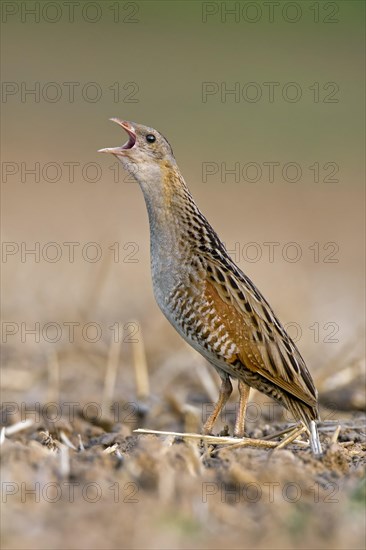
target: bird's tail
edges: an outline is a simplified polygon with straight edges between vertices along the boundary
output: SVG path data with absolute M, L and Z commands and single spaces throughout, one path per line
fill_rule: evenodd
M 307 405 L 302 402 L 292 399 L 287 405 L 290 411 L 294 417 L 300 419 L 309 431 L 310 445 L 314 456 L 320 457 L 323 454 L 318 432 L 316 421 L 319 420 L 319 414 L 317 408 Z

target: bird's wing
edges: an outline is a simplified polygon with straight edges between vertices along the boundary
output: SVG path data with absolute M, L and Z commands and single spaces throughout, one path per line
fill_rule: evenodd
M 224 261 L 210 257 L 207 261 L 206 266 L 207 276 L 205 284 L 206 299 L 213 303 L 217 314 L 221 320 L 232 340 L 236 345 L 238 359 L 250 370 L 259 374 L 287 392 L 310 406 L 316 406 L 317 394 L 312 378 L 299 351 L 276 317 L 268 303 L 251 281 L 228 257 Z M 231 363 L 236 359 L 231 357 Z

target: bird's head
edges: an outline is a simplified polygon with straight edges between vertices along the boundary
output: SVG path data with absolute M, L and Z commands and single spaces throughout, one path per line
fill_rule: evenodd
M 151 179 L 154 175 L 157 176 L 161 173 L 162 167 L 167 167 L 175 165 L 175 161 L 172 149 L 167 140 L 157 130 L 143 125 L 121 120 L 117 118 L 111 118 L 110 120 L 116 123 L 124 129 L 128 135 L 128 141 L 121 146 L 101 149 L 97 152 L 109 153 L 112 154 L 121 161 L 122 165 L 139 181 L 146 179 L 147 175 Z

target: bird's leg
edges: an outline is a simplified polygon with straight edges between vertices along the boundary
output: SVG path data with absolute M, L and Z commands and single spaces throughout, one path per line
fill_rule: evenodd
M 219 392 L 219 397 L 214 409 L 214 410 L 207 420 L 204 425 L 203 430 L 206 435 L 212 433 L 212 429 L 218 417 L 218 416 L 228 400 L 232 392 L 232 385 L 229 376 L 225 374 L 222 374 L 222 383 Z
M 245 420 L 245 415 L 250 391 L 250 387 L 242 381 L 240 380 L 238 381 L 239 399 L 239 407 L 236 419 L 234 430 L 234 436 L 237 437 L 243 438 L 245 434 L 244 432 Z

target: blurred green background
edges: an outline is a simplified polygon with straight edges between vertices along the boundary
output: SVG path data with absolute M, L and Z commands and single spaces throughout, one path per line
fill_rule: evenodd
M 3 263 L 3 318 L 19 322 L 77 320 L 79 316 L 106 324 L 136 316 L 146 328 L 146 337 L 154 341 L 162 328 L 177 346 L 179 341 L 160 314 L 154 302 L 150 283 L 148 226 L 144 203 L 138 185 L 127 180 L 121 169 L 116 176 L 114 159 L 97 154 L 97 148 L 116 145 L 125 140 L 120 129 L 107 121 L 112 115 L 156 127 L 169 139 L 186 180 L 199 205 L 230 250 L 257 242 L 262 255 L 259 261 L 247 261 L 246 253 L 233 257 L 261 289 L 283 321 L 299 323 L 302 329 L 302 349 L 315 366 L 327 355 L 335 356 L 363 324 L 364 132 L 363 2 L 265 3 L 169 2 L 122 2 L 80 3 L 72 9 L 60 3 L 57 10 L 52 3 L 10 2 L 3 3 L 3 67 L 2 125 L 3 139 L 2 236 L 9 245 Z M 240 171 L 248 163 L 259 165 L 263 176 L 255 183 L 229 175 L 221 182 L 221 162 L 229 169 L 238 162 Z M 325 329 L 316 347 L 310 324 L 333 322 L 339 326 L 338 343 L 324 343 Z M 102 250 L 102 260 L 92 263 L 82 258 L 81 249 L 88 242 L 98 242 Z M 41 258 L 44 244 L 55 241 L 63 250 L 59 262 Z M 302 256 L 298 262 L 285 261 L 281 253 L 288 242 L 297 242 Z M 296 161 L 302 172 L 298 182 L 284 181 L 282 167 Z M 202 173 L 206 162 L 216 162 L 218 172 L 203 182 Z M 40 242 L 40 261 L 31 255 L 20 257 L 21 244 L 30 250 Z M 79 242 L 73 264 L 63 242 Z M 273 264 L 263 242 L 277 242 Z M 121 254 L 117 263 L 108 247 L 117 241 Z M 268 162 L 277 162 L 273 184 L 268 179 Z M 38 177 L 24 173 L 39 162 Z M 269 83 L 275 83 L 273 101 L 269 101 Z M 312 247 L 319 247 L 319 261 L 315 261 Z M 240 95 L 222 94 L 236 87 Z M 215 93 L 204 95 L 206 82 Z M 254 258 L 258 248 L 244 249 Z M 75 163 L 74 178 L 70 178 L 70 163 Z M 318 183 L 315 179 L 315 162 L 319 168 Z M 131 264 L 128 254 L 138 249 Z M 51 258 L 57 250 L 46 248 Z M 247 101 L 258 93 L 259 101 Z
M 117 145 L 126 139 L 119 128 L 107 121 L 112 115 L 156 127 L 169 139 L 186 180 L 200 206 L 242 268 L 258 285 L 283 321 L 301 326 L 301 348 L 315 368 L 328 357 L 336 357 L 345 345 L 358 346 L 363 320 L 364 185 L 364 133 L 363 2 L 281 3 L 270 8 L 266 3 L 150 2 L 76 4 L 73 11 L 60 4 L 58 10 L 51 3 L 3 3 L 3 68 L 2 123 L 3 141 L 2 234 L 5 244 L 3 259 L 3 318 L 19 323 L 86 319 L 107 325 L 120 320 L 139 319 L 152 346 L 163 329 L 168 342 L 180 346 L 180 340 L 164 320 L 153 300 L 149 269 L 149 242 L 147 216 L 139 188 L 117 166 L 113 158 L 96 154 L 98 148 Z M 297 182 L 285 181 L 282 168 L 289 163 L 297 163 L 301 175 Z M 93 263 L 82 252 L 85 244 L 96 241 L 101 258 Z M 262 174 L 257 182 L 244 180 L 243 171 L 248 163 L 254 163 L 247 179 L 254 178 L 259 165 Z M 332 331 L 326 323 L 335 323 L 338 343 L 324 341 Z M 231 170 L 236 162 L 240 175 L 223 177 L 222 164 Z M 202 178 L 206 163 L 215 163 L 216 174 Z M 22 249 L 40 248 L 39 257 L 21 254 Z M 272 263 L 266 242 L 277 242 Z M 277 162 L 272 183 L 268 176 L 268 164 Z M 72 263 L 67 242 L 78 243 Z M 299 261 L 286 261 L 286 250 L 291 255 L 301 253 Z M 313 323 L 319 323 L 319 341 L 314 337 Z M 9 344 L 20 342 L 20 334 L 8 339 Z M 297 242 L 297 250 L 286 248 L 289 242 Z M 38 350 L 49 343 L 42 338 Z M 94 258 L 94 247 L 86 250 Z M 224 91 L 236 89 L 236 96 Z M 37 176 L 26 172 L 36 168 Z M 51 261 L 61 251 L 60 260 Z

